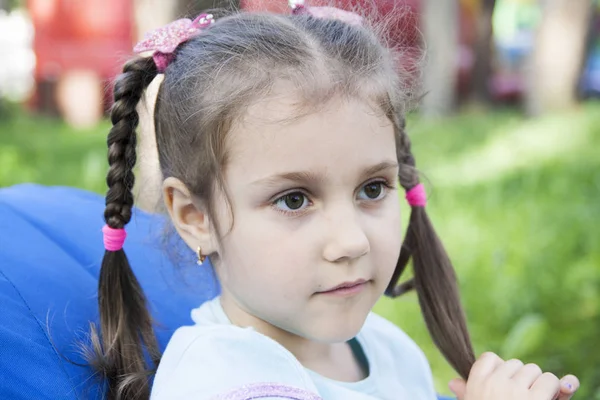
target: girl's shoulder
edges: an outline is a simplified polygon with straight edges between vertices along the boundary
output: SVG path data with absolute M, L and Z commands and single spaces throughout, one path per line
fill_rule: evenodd
M 314 393 L 315 389 L 312 381 L 299 362 L 283 347 L 271 339 L 249 328 L 241 328 L 230 325 L 222 325 L 200 326 L 196 325 L 179 328 L 169 342 L 159 366 L 152 389 L 152 400 L 193 398 L 197 400 L 211 399 L 219 395 L 249 384 L 275 382 Z

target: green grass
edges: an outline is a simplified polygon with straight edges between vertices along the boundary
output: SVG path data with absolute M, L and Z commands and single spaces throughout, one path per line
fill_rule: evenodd
M 26 182 L 33 182 L 48 185 L 61 185 L 79 187 L 101 193 L 105 192 L 105 175 L 107 167 L 106 136 L 110 127 L 106 122 L 92 129 L 84 130 L 74 130 L 61 122 L 50 118 L 32 117 L 20 112 L 9 118 L 0 119 L 0 187 Z
M 515 112 L 470 113 L 433 121 L 411 117 L 409 125 L 415 154 L 430 196 L 428 210 L 456 267 L 473 341 L 478 353 L 487 350 L 537 363 L 556 374 L 576 373 L 583 382 L 578 399 L 600 399 L 600 351 L 597 346 L 600 331 L 600 103 L 589 103 L 572 112 L 529 121 Z M 80 187 L 101 193 L 105 191 L 106 154 L 105 139 L 110 126 L 106 123 L 90 131 L 74 131 L 57 121 L 20 116 L 0 121 L 0 186 L 29 182 Z M 446 384 L 455 375 L 432 344 L 421 319 L 415 295 L 410 294 L 396 300 L 383 299 L 376 310 L 405 329 L 422 347 L 432 366 L 438 389 L 447 394 Z

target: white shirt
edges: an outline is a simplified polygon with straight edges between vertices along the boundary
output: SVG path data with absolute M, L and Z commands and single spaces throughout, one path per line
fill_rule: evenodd
M 193 326 L 180 327 L 170 340 L 160 363 L 153 385 L 151 400 L 210 400 L 218 398 L 237 400 L 255 399 L 284 400 L 294 399 L 353 400 L 436 400 L 430 368 L 421 350 L 402 330 L 383 318 L 372 313 L 367 318 L 364 325 L 356 339 L 361 346 L 368 362 L 369 376 L 360 382 L 343 382 L 329 379 L 303 367 L 291 353 L 277 342 L 251 328 L 242 328 L 232 325 L 221 306 L 219 297 L 192 311 Z M 247 394 L 254 389 L 260 393 L 265 393 L 265 387 L 257 387 L 267 382 L 282 385 L 279 397 L 252 397 Z M 299 389 L 295 395 L 284 394 L 294 392 L 290 387 Z M 267 393 L 272 393 L 273 387 L 269 387 Z

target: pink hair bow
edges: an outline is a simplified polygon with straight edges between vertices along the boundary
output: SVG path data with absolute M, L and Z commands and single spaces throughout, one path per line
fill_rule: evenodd
M 200 14 L 195 20 L 185 19 L 180 19 L 170 23 L 147 34 L 143 40 L 136 44 L 133 50 L 137 54 L 148 51 L 153 51 L 152 56 L 157 67 L 158 73 L 163 73 L 174 58 L 174 52 L 179 45 L 187 41 L 199 33 L 205 28 L 215 22 L 212 14 Z
M 333 7 L 307 7 L 304 0 L 289 0 L 289 4 L 293 14 L 307 13 L 319 19 L 333 19 L 340 20 L 346 23 L 359 26 L 363 24 L 363 18 L 358 14 Z

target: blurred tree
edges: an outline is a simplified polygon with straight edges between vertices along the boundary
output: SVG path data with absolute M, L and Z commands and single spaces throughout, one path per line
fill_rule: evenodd
M 0 0 L 0 10 L 10 11 L 15 8 L 24 7 L 24 1 L 22 0 Z
M 135 14 L 136 40 L 142 38 L 145 33 L 151 30 L 164 25 L 173 20 L 177 14 L 178 2 L 172 1 L 150 0 L 135 0 Z
M 482 0 L 480 6 L 477 19 L 476 30 L 476 41 L 474 45 L 474 56 L 473 77 L 471 81 L 470 88 L 469 101 L 476 103 L 488 103 L 491 97 L 489 87 L 489 83 L 491 71 L 493 26 L 492 21 L 496 0 Z
M 437 116 L 450 114 L 455 108 L 455 91 L 457 75 L 458 56 L 459 34 L 458 26 L 459 22 L 459 5 L 458 0 L 439 1 L 433 0 L 423 0 L 422 23 L 424 31 L 424 37 L 427 48 L 427 63 L 424 69 L 424 89 L 426 94 L 423 100 L 422 113 L 429 116 Z
M 585 53 L 586 36 L 589 30 L 592 14 L 592 0 L 542 0 L 543 11 L 541 24 L 538 31 L 531 61 L 528 92 L 526 96 L 526 105 L 528 114 L 533 115 L 570 108 L 575 104 L 577 86 Z
M 239 0 L 178 0 L 174 1 L 152 0 L 135 0 L 137 36 L 137 38 L 141 38 L 145 32 L 166 24 L 180 17 L 192 17 L 197 15 L 200 11 L 215 8 L 230 8 L 239 7 Z

